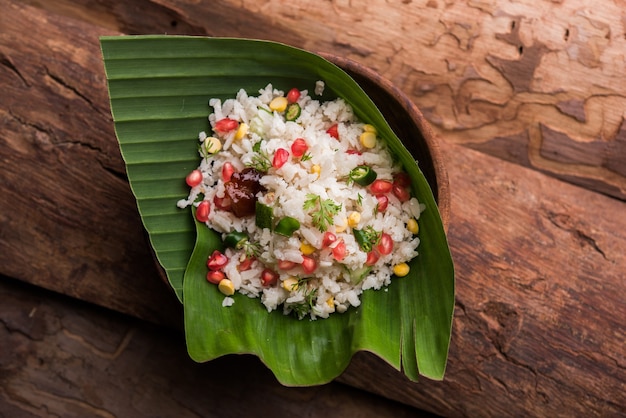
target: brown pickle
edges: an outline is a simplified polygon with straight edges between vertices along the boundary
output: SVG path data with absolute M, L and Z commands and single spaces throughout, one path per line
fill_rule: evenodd
M 260 179 L 264 174 L 254 168 L 249 167 L 239 172 L 233 173 L 230 181 L 225 183 L 226 193 L 232 202 L 232 212 L 238 217 L 243 217 L 255 214 L 256 196 L 257 193 L 266 189 L 260 183 Z

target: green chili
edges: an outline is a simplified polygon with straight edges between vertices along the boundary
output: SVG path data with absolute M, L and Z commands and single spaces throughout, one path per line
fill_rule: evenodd
M 360 248 L 365 252 L 371 251 L 374 246 L 377 245 L 380 239 L 380 233 L 374 230 L 373 226 L 368 226 L 363 229 L 353 229 L 353 234 Z
M 365 165 L 361 165 L 356 167 L 350 171 L 349 178 L 356 183 L 362 186 L 366 186 L 374 182 L 377 177 L 377 173 L 370 167 Z
M 288 121 L 294 121 L 300 116 L 301 112 L 301 108 L 298 103 L 291 103 L 293 104 L 289 104 L 285 112 L 285 119 Z
M 279 234 L 288 237 L 292 236 L 294 232 L 300 228 L 300 222 L 296 219 L 292 217 L 286 216 L 279 221 L 276 226 L 274 231 Z
M 248 235 L 243 232 L 234 231 L 227 234 L 223 241 L 226 248 L 227 247 L 237 249 L 241 249 L 249 239 Z
M 255 208 L 255 223 L 257 227 L 262 229 L 265 228 L 272 230 L 273 226 L 273 209 L 269 206 L 258 201 L 256 201 Z

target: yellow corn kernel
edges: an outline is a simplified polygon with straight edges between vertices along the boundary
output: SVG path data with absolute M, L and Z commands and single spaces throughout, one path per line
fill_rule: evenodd
M 348 219 L 348 224 L 351 228 L 355 228 L 359 223 L 361 219 L 361 216 L 359 212 L 354 211 L 349 214 Z
M 331 296 L 331 297 L 326 300 L 326 303 L 329 307 L 334 308 L 334 297 Z
M 298 279 L 295 277 L 289 277 L 282 282 L 282 286 L 285 290 L 290 291 L 294 291 L 298 289 Z
M 317 174 L 319 178 L 319 176 L 321 172 L 321 166 L 316 164 L 310 168 L 311 175 L 312 174 Z
M 365 124 L 363 127 L 363 130 L 366 132 L 371 132 L 375 134 L 377 134 L 377 130 L 376 129 L 373 125 L 369 124 Z
M 206 152 L 210 154 L 214 154 L 220 151 L 222 147 L 222 144 L 220 140 L 214 137 L 207 137 L 204 141 L 204 145 Z
M 410 218 L 412 219 L 409 219 L 406 226 L 408 231 L 415 235 L 419 232 L 419 225 L 416 219 L 414 218 Z
M 233 283 L 228 279 L 223 279 L 219 282 L 218 287 L 219 291 L 223 294 L 227 296 L 229 296 L 233 295 L 235 291 Z
M 361 145 L 366 148 L 374 148 L 376 144 L 376 135 L 375 133 L 366 131 L 361 134 L 359 138 Z
M 273 111 L 282 112 L 286 110 L 288 103 L 288 101 L 286 97 L 277 97 L 272 100 L 269 105 L 270 109 Z
M 335 227 L 335 233 L 340 233 L 344 232 L 347 228 L 348 226 L 348 222 L 346 218 L 342 216 L 341 220 L 334 225 Z
M 302 243 L 300 246 L 300 250 L 303 255 L 309 255 L 313 254 L 316 250 L 316 248 L 312 245 L 308 243 Z
M 402 263 L 395 265 L 393 268 L 393 272 L 396 276 L 400 277 L 404 277 L 405 276 L 409 273 L 410 269 L 409 265 L 406 263 Z
M 249 130 L 249 126 L 245 123 L 241 122 L 243 123 L 240 123 L 238 128 L 235 133 L 234 138 L 235 142 L 240 140 L 247 134 Z

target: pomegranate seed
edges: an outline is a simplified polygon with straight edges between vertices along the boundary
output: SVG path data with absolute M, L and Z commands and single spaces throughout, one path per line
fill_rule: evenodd
M 196 219 L 200 222 L 204 223 L 208 221 L 208 219 L 210 212 L 210 202 L 205 200 L 200 203 L 196 209 Z
M 291 261 L 285 260 L 279 260 L 277 263 L 277 267 L 282 270 L 289 270 L 295 267 L 296 265 L 296 263 Z
M 332 137 L 336 139 L 339 139 L 338 129 L 338 125 L 336 124 L 335 124 L 328 128 L 326 132 Z
M 378 252 L 374 250 L 368 252 L 365 264 L 368 266 L 371 266 L 375 264 L 378 260 L 380 256 Z
M 409 200 L 410 198 L 410 193 L 408 189 L 404 187 L 402 187 L 394 183 L 393 188 L 393 193 L 400 201 L 401 202 L 405 202 Z
M 215 123 L 214 130 L 222 134 L 227 133 L 238 128 L 239 123 L 235 120 L 227 118 L 223 118 Z
M 332 253 L 334 258 L 338 261 L 342 261 L 345 257 L 347 252 L 346 250 L 346 246 L 345 242 L 341 239 L 339 239 L 337 243 L 332 249 Z
M 392 190 L 393 186 L 392 182 L 385 180 L 377 179 L 370 185 L 370 189 L 373 194 L 384 194 L 388 193 Z
M 394 246 L 392 237 L 388 234 L 386 233 L 382 233 L 380 239 L 379 243 L 376 248 L 378 252 L 382 255 L 386 255 L 390 254 L 393 250 L 393 246 Z
M 316 260 L 308 256 L 303 256 L 303 260 L 301 264 L 301 265 L 303 269 L 306 273 L 312 273 L 316 270 L 317 266 Z
M 194 187 L 198 185 L 202 182 L 203 178 L 202 173 L 200 170 L 196 169 L 192 171 L 186 176 L 186 182 L 189 187 Z
M 333 243 L 337 241 L 337 238 L 335 234 L 328 231 L 324 233 L 322 241 L 322 247 L 325 248 L 330 247 Z
M 272 285 L 276 283 L 279 277 L 278 273 L 277 273 L 272 270 L 268 268 L 267 268 L 262 271 L 261 276 L 261 281 L 264 286 L 268 286 Z
M 292 88 L 287 94 L 286 98 L 287 98 L 288 103 L 294 103 L 298 101 L 301 95 L 300 91 L 296 88 Z
M 250 270 L 254 261 L 256 260 L 255 257 L 246 257 L 238 264 L 237 269 L 239 272 Z
M 304 139 L 302 138 L 299 138 L 295 139 L 291 146 L 291 150 L 293 155 L 296 157 L 301 157 L 305 154 L 308 149 L 308 145 Z
M 272 166 L 277 169 L 283 166 L 287 161 L 289 157 L 289 153 L 286 149 L 282 148 L 278 148 L 280 149 L 277 149 L 274 155 L 272 163 Z
M 233 174 L 234 174 L 235 170 L 234 166 L 229 162 L 225 162 L 222 167 L 222 178 L 224 182 L 226 182 L 230 181 Z
M 226 266 L 228 262 L 228 257 L 224 254 L 219 251 L 220 250 L 215 250 L 207 260 L 207 265 L 210 270 L 219 270 Z
M 378 201 L 377 206 L 377 211 L 381 213 L 385 212 L 386 208 L 387 210 L 389 200 L 387 196 L 383 194 L 377 194 L 375 196 Z
M 398 172 L 400 173 L 396 173 L 393 177 L 394 178 L 393 183 L 396 184 L 401 187 L 409 187 L 411 184 L 411 180 L 408 174 L 404 172 Z
M 208 272 L 206 277 L 209 282 L 213 284 L 219 284 L 222 280 L 226 278 L 226 275 L 221 271 L 212 270 Z

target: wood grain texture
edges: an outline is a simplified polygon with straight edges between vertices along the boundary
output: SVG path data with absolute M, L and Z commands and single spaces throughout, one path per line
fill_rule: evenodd
M 139 294 L 154 300 L 154 306 L 143 306 L 139 316 L 169 322 L 179 311 L 171 307 L 169 293 L 159 286 L 147 286 L 136 278 L 156 273 L 132 195 L 125 177 L 125 169 L 114 134 L 98 40 L 103 31 L 90 29 L 86 24 L 67 19 L 60 22 L 51 17 L 9 2 L 2 2 L 3 11 L 0 18 L 0 88 L 4 97 L 0 112 L 2 145 L 0 151 L 3 202 L 0 214 L 0 253 L 2 257 L 2 273 L 69 295 L 94 301 L 106 296 L 120 305 L 113 307 L 124 310 Z M 116 282 L 116 286 L 98 286 L 104 282 Z M 41 28 L 34 37 L 33 28 Z
M 345 416 L 361 418 L 375 418 L 432 417 L 428 413 L 337 383 L 312 388 L 288 388 L 280 385 L 268 370 L 250 356 L 239 356 L 236 361 L 226 357 L 200 366 L 188 359 L 181 333 L 155 326 L 112 312 L 9 281 L 0 281 L 0 298 L 3 302 L 0 311 L 0 416 L 9 418 L 52 417 L 74 418 L 97 417 L 105 418 L 120 417 L 235 418 L 247 416 L 303 416 L 312 417 Z
M 624 203 L 547 177 L 537 172 L 454 146 L 448 148 L 452 201 L 449 237 L 457 270 L 456 307 L 449 363 L 444 381 L 388 386 L 383 391 L 387 396 L 414 404 L 444 416 L 536 416 L 540 417 L 597 416 L 626 416 L 626 347 L 626 305 L 624 301 L 626 261 L 625 207 Z M 351 368 L 341 378 L 353 385 L 375 391 L 375 378 L 385 367 L 379 365 L 357 370 Z
M 444 382 L 408 383 L 402 375 L 368 354 L 359 354 L 339 381 L 445 416 L 625 416 L 626 351 L 625 295 L 626 203 L 554 179 L 539 172 L 463 147 L 452 126 L 442 130 L 452 198 L 449 239 L 457 269 L 457 303 L 449 365 Z M 112 128 L 97 36 L 119 30 L 122 18 L 133 20 L 129 12 L 105 8 L 103 21 L 111 24 L 106 30 L 92 25 L 85 15 L 92 16 L 89 10 L 67 12 L 68 17 L 4 0 L 0 0 L 0 87 L 5 94 L 0 110 L 3 129 L 0 153 L 3 198 L 0 202 L 0 273 L 150 321 L 179 325 L 180 307 L 158 279 L 128 185 Z M 382 27 L 374 25 L 369 44 L 344 29 L 331 31 L 319 12 L 305 16 L 308 5 L 296 0 L 288 15 L 275 9 L 282 1 L 243 3 L 241 12 L 227 5 L 201 19 L 202 2 L 158 3 L 169 19 L 154 15 L 153 28 L 171 27 L 170 12 L 183 19 L 176 26 L 205 26 L 223 35 L 265 33 L 270 40 L 282 31 L 284 40 L 315 50 L 333 49 L 377 66 L 418 100 L 423 96 L 432 101 L 434 92 L 415 93 L 416 74 L 426 74 L 384 58 L 387 48 Z M 569 154 L 601 161 L 600 148 L 580 148 L 558 133 L 559 114 L 546 111 L 554 105 L 578 120 L 591 120 L 579 103 L 565 96 L 556 104 L 522 106 L 523 111 L 507 113 L 511 86 L 470 82 L 475 95 L 503 95 L 492 125 L 466 128 L 466 133 L 489 132 L 488 126 L 515 126 L 506 132 L 493 130 L 491 146 L 498 150 L 497 138 L 508 138 L 507 152 L 533 166 L 536 162 L 528 151 L 534 130 L 548 132 L 551 155 L 567 146 Z M 373 13 L 383 2 L 372 1 L 358 14 L 346 11 L 358 2 L 328 3 L 340 21 L 350 18 L 357 27 L 383 18 Z M 401 2 L 388 2 L 385 16 L 399 26 L 413 13 Z M 546 118 L 540 123 L 523 129 L 523 113 Z M 297 19 L 312 30 L 315 19 L 319 27 L 306 37 L 298 35 Z M 406 58 L 414 52 L 399 49 L 400 62 L 419 63 Z M 428 34 L 428 20 L 424 16 L 420 22 L 426 26 L 412 33 Z M 450 26 L 459 37 L 472 28 Z M 482 13 L 495 6 L 485 3 L 476 9 Z M 510 32 L 509 19 L 498 34 Z M 261 29 L 257 25 L 261 16 L 269 16 Z M 449 2 L 448 10 L 466 4 Z M 522 91 L 518 98 L 537 97 Z M 446 95 L 441 93 L 441 106 L 446 107 Z M 453 40 L 445 36 L 433 45 Z M 39 30 L 46 35 L 33 36 L 33 30 Z M 592 189 L 593 177 L 585 177 Z M 541 3 L 546 10 L 555 4 Z
M 333 0 L 320 3 L 304 0 L 224 0 L 215 8 L 211 3 L 188 0 L 144 0 L 135 2 L 136 14 L 114 2 L 106 9 L 102 2 L 91 0 L 92 7 L 82 7 L 65 0 L 55 0 L 44 5 L 74 16 L 101 22 L 111 28 L 126 33 L 178 33 L 270 39 L 309 49 L 349 57 L 378 71 L 407 93 L 424 113 L 439 135 L 450 142 L 459 143 L 620 199 L 626 200 L 626 123 L 624 118 L 626 106 L 626 8 L 623 0 L 606 1 L 593 5 L 582 0 L 568 1 L 499 0 L 491 2 L 476 0 Z

